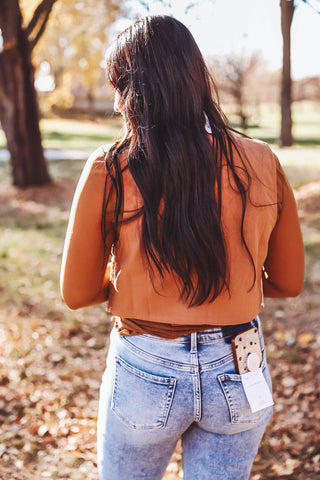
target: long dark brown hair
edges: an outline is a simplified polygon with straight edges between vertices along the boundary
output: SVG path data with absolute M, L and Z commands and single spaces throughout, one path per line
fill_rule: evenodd
M 141 240 L 152 279 L 156 268 L 162 278 L 166 272 L 174 274 L 179 284 L 181 299 L 190 306 L 200 305 L 206 301 L 213 302 L 223 289 L 228 289 L 228 261 L 221 219 L 221 178 L 222 162 L 227 163 L 233 182 L 242 200 L 241 236 L 254 270 L 254 285 L 256 273 L 252 257 L 245 241 L 243 228 L 249 175 L 243 161 L 243 169 L 248 174 L 245 183 L 240 177 L 234 164 L 233 149 L 237 147 L 227 121 L 214 99 L 215 87 L 202 56 L 190 31 L 180 21 L 168 16 L 150 16 L 139 19 L 117 37 L 107 56 L 107 77 L 120 96 L 121 109 L 125 119 L 126 133 L 123 139 L 115 143 L 106 155 L 107 176 L 111 178 L 112 188 L 105 196 L 102 219 L 102 234 L 106 239 L 105 217 L 112 191 L 116 192 L 116 205 L 114 213 L 114 233 L 117 241 L 123 206 L 123 189 L 122 172 L 119 157 L 125 151 L 127 166 L 143 198 L 143 208 L 137 213 L 142 216 L 141 229 Z M 212 143 L 205 129 L 206 119 L 210 125 L 212 132 Z

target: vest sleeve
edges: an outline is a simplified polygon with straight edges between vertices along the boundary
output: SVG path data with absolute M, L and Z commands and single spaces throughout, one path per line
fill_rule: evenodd
M 62 296 L 69 308 L 75 309 L 104 302 L 108 298 L 109 276 L 108 260 L 113 240 L 112 233 L 107 238 L 106 245 L 104 245 L 101 232 L 101 217 L 106 181 L 106 172 L 104 160 L 104 152 L 102 147 L 91 155 L 84 168 L 77 186 L 72 205 L 66 236 L 62 261 L 60 281 Z M 106 225 L 106 230 L 112 232 L 112 223 L 109 218 Z
M 267 297 L 292 297 L 298 295 L 302 287 L 304 276 L 304 249 L 302 236 L 295 199 L 292 189 L 280 164 L 276 157 L 277 167 L 278 216 L 278 218 L 269 240 L 268 251 L 264 266 L 267 278 L 263 278 L 263 283 L 264 295 Z

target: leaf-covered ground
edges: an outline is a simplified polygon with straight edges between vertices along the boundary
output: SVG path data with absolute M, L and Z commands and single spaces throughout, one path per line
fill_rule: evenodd
M 71 480 L 97 480 L 96 459 L 96 420 L 100 379 L 104 368 L 111 323 L 101 306 L 70 313 L 62 303 L 58 291 L 58 277 L 63 239 L 74 185 L 72 181 L 65 180 L 46 188 L 34 188 L 20 192 L 11 187 L 3 187 L 0 191 L 0 399 L 0 480 L 56 479 Z M 299 190 L 297 196 L 307 252 L 306 279 L 302 294 L 298 298 L 267 301 L 262 317 L 270 366 L 274 387 L 275 412 L 270 422 L 254 465 L 251 480 L 278 479 L 315 480 L 320 478 L 320 339 L 318 322 L 320 317 L 320 183 L 313 182 Z M 181 467 L 181 453 L 179 445 L 166 474 L 167 479 L 183 478 Z

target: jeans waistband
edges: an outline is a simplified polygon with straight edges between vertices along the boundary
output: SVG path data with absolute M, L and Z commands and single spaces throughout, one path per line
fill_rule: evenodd
M 255 317 L 252 321 L 240 324 L 222 326 L 220 327 L 215 327 L 205 330 L 189 334 L 173 339 L 168 340 L 160 337 L 156 337 L 148 334 L 145 334 L 140 337 L 148 338 L 153 341 L 166 342 L 170 344 L 183 344 L 191 342 L 191 335 L 193 338 L 192 343 L 209 343 L 220 340 L 224 339 L 226 343 L 231 343 L 231 338 L 235 335 L 248 329 L 252 327 L 259 327 L 260 322 L 259 317 Z
M 196 333 L 198 343 L 199 342 L 204 342 L 208 341 L 217 340 L 224 338 L 227 343 L 231 342 L 231 338 L 241 332 L 253 327 L 259 327 L 259 322 L 258 318 L 251 321 L 242 324 L 222 326 L 217 328 L 210 329 Z

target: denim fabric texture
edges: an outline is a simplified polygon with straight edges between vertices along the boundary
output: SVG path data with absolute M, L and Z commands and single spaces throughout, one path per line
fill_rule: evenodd
M 111 336 L 106 368 L 101 385 L 98 422 L 98 464 L 100 480 L 161 480 L 178 440 L 182 438 L 184 480 L 245 480 L 249 478 L 251 467 L 268 420 L 272 413 L 272 406 L 252 414 L 245 395 L 240 377 L 235 370 L 231 342 L 231 337 L 251 326 L 247 324 L 212 329 L 169 340 L 149 335 L 122 337 L 113 329 Z M 271 380 L 264 352 L 262 366 L 264 376 L 271 390 Z M 259 326 L 261 343 L 264 351 L 264 344 L 259 318 L 250 323 Z

